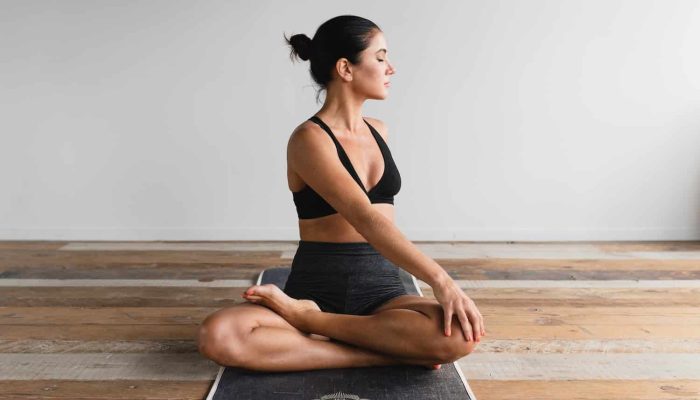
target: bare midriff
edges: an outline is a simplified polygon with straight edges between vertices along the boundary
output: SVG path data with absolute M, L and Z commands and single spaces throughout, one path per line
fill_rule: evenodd
M 337 213 L 326 216 L 310 219 L 300 219 L 298 223 L 300 235 L 300 239 L 306 241 L 335 242 L 367 242 L 367 240 L 361 235 L 355 229 L 341 214 Z M 371 204 L 391 221 L 394 222 L 394 205 L 385 203 Z

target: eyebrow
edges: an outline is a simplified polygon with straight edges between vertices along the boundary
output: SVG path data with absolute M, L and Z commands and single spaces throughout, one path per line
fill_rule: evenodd
M 379 50 L 374 54 L 384 51 L 386 54 L 387 52 L 387 50 L 385 48 L 383 48 Z

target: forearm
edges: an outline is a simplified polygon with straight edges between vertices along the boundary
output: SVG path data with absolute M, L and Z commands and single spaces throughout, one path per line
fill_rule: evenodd
M 450 278 L 446 271 L 436 262 L 421 251 L 409 240 L 403 234 L 394 223 L 377 210 L 372 210 L 355 224 L 355 229 L 376 249 L 386 258 L 393 263 L 409 272 L 419 279 L 427 283 L 432 287 Z

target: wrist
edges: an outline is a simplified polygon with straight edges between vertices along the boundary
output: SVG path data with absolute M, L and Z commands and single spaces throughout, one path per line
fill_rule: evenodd
M 448 283 L 450 282 L 452 278 L 449 275 L 445 270 L 440 267 L 440 271 L 431 277 L 431 282 L 429 282 L 431 287 L 435 288 L 436 287 L 443 287 Z

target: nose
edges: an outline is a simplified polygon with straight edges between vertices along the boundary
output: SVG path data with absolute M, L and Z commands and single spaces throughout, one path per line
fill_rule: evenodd
M 393 65 L 394 64 L 388 63 L 389 67 L 388 75 L 393 75 L 396 71 Z

